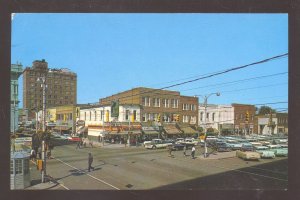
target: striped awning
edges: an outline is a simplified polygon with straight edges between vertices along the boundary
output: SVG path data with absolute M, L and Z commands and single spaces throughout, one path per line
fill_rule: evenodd
M 156 135 L 160 133 L 157 131 L 151 130 L 153 131 L 143 130 L 143 133 L 146 135 L 151 135 L 156 134 Z
M 135 135 L 141 134 L 141 131 L 121 131 L 119 132 L 115 131 L 111 131 L 110 133 L 109 131 L 109 135 L 128 135 L 129 133 L 130 132 L 130 134 Z
M 52 129 L 59 130 L 65 131 L 63 130 L 69 130 L 73 127 L 61 126 L 57 126 Z
M 163 127 L 163 128 L 167 134 L 180 134 L 183 132 L 178 129 L 178 127 L 177 129 L 175 125 L 167 125 Z

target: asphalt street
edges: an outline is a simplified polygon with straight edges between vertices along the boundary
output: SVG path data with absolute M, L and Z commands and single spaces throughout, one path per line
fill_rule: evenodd
M 200 158 L 202 150 L 201 146 L 196 148 L 196 159 L 192 159 L 191 156 L 184 156 L 182 151 L 173 151 L 171 157 L 166 149 L 149 150 L 142 147 L 98 147 L 94 148 L 88 147 L 80 149 L 76 149 L 76 143 L 66 145 L 56 146 L 52 153 L 53 159 L 47 160 L 47 172 L 57 183 L 56 189 L 61 190 L 162 190 L 175 189 L 200 190 L 204 189 L 253 190 L 269 189 L 276 190 L 286 190 L 288 183 L 288 162 L 287 158 L 263 159 L 259 161 L 245 161 L 235 157 L 222 159 L 206 159 Z M 94 158 L 93 166 L 96 167 L 94 171 L 88 172 L 88 155 L 89 151 L 93 154 Z M 34 185 L 39 182 L 40 176 L 39 172 L 32 166 L 31 172 Z

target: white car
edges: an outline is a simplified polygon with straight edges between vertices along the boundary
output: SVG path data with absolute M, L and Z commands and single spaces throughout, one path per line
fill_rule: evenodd
M 150 142 L 152 143 L 147 143 L 145 144 L 145 148 L 150 149 L 165 148 L 166 148 L 171 145 L 174 145 L 170 142 L 164 142 L 163 140 L 159 139 L 154 139 Z
M 259 160 L 261 157 L 260 153 L 251 151 L 243 151 L 237 150 L 236 152 L 236 156 L 239 158 L 246 160 Z
M 182 144 L 180 143 L 184 142 L 184 138 L 176 138 L 175 143 L 178 144 Z
M 144 141 L 143 144 L 144 147 L 148 144 L 152 143 L 150 142 L 152 141 Z
M 275 158 L 275 154 L 272 150 L 271 152 L 268 147 L 264 146 L 257 146 L 256 148 L 255 146 L 255 151 L 259 153 L 260 153 L 262 159 L 263 158 Z

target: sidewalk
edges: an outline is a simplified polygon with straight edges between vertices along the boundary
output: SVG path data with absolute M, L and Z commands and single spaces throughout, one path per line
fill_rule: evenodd
M 199 159 L 207 160 L 220 159 L 224 159 L 229 158 L 236 157 L 236 153 L 235 151 L 232 151 L 228 152 L 216 152 L 208 155 L 208 157 L 204 158 L 204 155 L 196 156 L 198 160 Z
M 134 145 L 129 146 L 127 143 L 126 147 L 125 146 L 125 144 L 121 144 L 117 143 L 119 144 L 113 143 L 115 144 L 108 143 L 104 143 L 104 145 L 103 147 L 103 143 L 99 142 L 97 142 L 93 141 L 93 146 L 96 147 L 107 148 L 136 148 L 143 147 L 143 145 L 142 144 L 138 144 L 138 146 Z

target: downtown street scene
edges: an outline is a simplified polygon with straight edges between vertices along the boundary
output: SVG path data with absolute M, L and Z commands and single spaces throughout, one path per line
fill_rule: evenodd
M 18 14 L 12 14 L 12 37 L 10 147 L 10 190 L 17 190 L 271 190 L 286 191 L 288 187 L 288 18 L 285 14 L 82 14 Z

